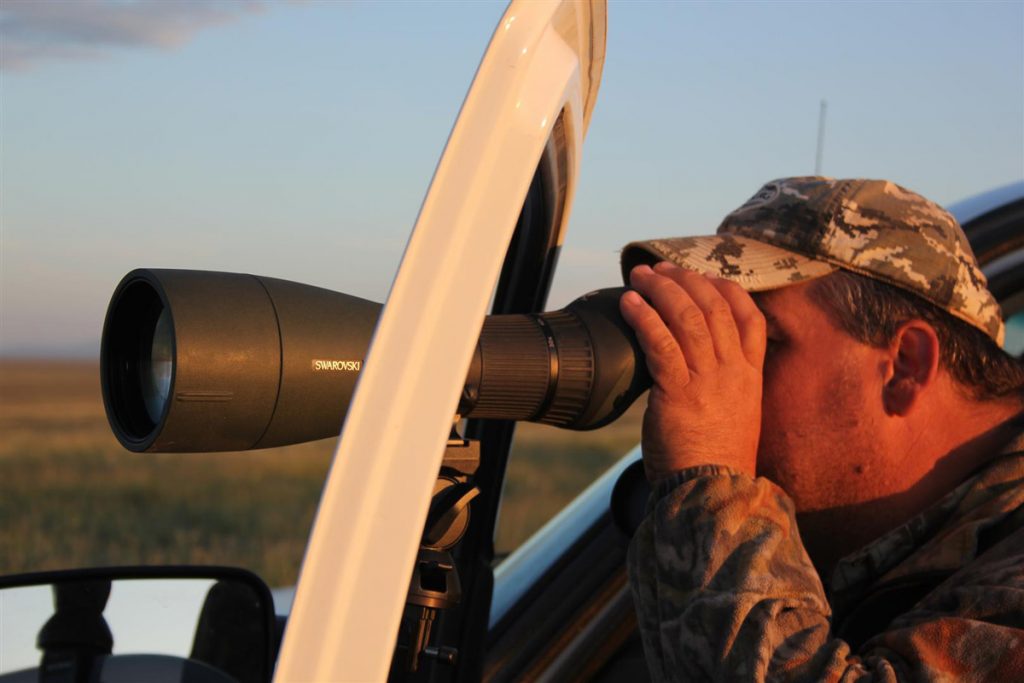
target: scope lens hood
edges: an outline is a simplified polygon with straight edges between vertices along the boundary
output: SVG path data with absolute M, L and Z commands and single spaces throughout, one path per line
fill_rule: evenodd
M 113 293 L 106 317 L 101 348 L 101 381 L 107 415 L 116 438 L 131 451 L 208 451 L 243 450 L 255 447 L 270 423 L 278 397 L 281 360 L 281 342 L 274 305 L 261 281 L 253 275 L 183 270 L 139 269 L 127 274 Z
M 116 288 L 108 308 L 101 349 L 101 380 L 108 419 L 119 441 L 131 451 L 235 451 L 305 442 L 338 435 L 381 305 L 358 298 L 303 284 L 247 274 L 187 270 L 141 269 L 130 272 Z

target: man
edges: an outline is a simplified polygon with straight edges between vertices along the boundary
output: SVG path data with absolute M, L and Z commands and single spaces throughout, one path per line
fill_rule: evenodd
M 999 348 L 1005 331 L 1000 314 L 960 227 L 947 212 L 922 197 L 885 181 L 811 178 L 773 180 L 723 221 L 716 236 L 635 242 L 623 251 L 623 270 L 634 290 L 622 296 L 621 312 L 637 333 L 654 381 L 643 426 L 643 463 L 653 490 L 646 517 L 630 545 L 629 568 L 647 660 L 655 680 L 969 680 L 1024 681 L 1024 369 Z

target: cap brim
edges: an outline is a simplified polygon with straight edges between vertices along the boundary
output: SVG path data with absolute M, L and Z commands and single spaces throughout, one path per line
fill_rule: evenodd
M 772 290 L 824 276 L 836 271 L 837 267 L 757 240 L 731 235 L 704 236 L 672 238 L 633 242 L 624 247 L 621 258 L 623 280 L 628 284 L 630 271 L 637 265 L 651 264 L 664 260 L 686 269 L 734 281 L 750 292 Z

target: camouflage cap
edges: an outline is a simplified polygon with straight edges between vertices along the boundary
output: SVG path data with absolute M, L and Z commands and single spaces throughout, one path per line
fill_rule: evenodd
M 938 205 L 891 182 L 880 180 L 841 180 L 819 177 L 799 177 L 774 180 L 764 185 L 752 198 L 724 218 L 715 236 L 670 238 L 628 243 L 620 258 L 624 279 L 635 265 L 666 260 L 686 268 L 735 281 L 749 291 L 765 291 L 826 275 L 840 268 L 882 281 L 919 296 L 985 332 L 1001 346 L 1005 332 L 1000 308 L 989 290 L 966 237 L 954 217 Z

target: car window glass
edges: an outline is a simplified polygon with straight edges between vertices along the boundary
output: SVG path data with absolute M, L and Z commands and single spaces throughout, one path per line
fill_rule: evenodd
M 222 21 L 195 20 L 196 34 L 146 45 L 53 47 L 52 58 L 4 73 L 3 121 L 3 327 L 0 355 L 0 573 L 121 564 L 226 564 L 250 568 L 275 587 L 294 583 L 336 440 L 242 453 L 131 454 L 117 443 L 103 413 L 97 357 L 105 307 L 118 280 L 133 267 L 184 268 L 251 273 L 302 282 L 380 302 L 385 299 L 427 188 L 477 65 L 504 7 L 483 3 L 449 14 L 464 29 L 455 40 L 435 7 L 413 3 L 394 9 L 386 22 L 378 12 L 341 3 L 278 3 L 259 12 L 225 9 Z M 208 15 L 193 7 L 180 9 L 183 15 Z M 81 18 L 71 3 L 61 11 Z

